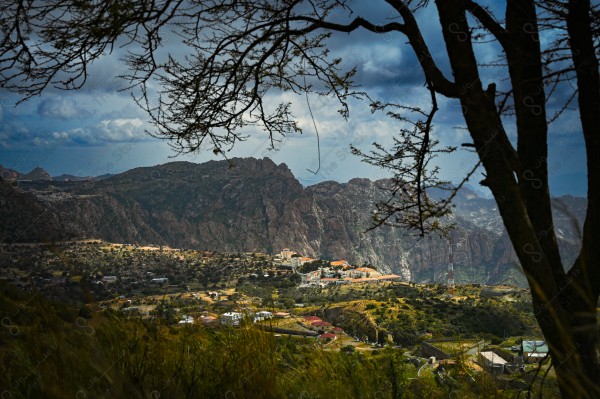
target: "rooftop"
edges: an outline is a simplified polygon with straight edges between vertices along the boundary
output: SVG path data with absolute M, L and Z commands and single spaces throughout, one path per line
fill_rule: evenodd
M 524 340 L 522 343 L 522 348 L 524 353 L 548 353 L 548 347 L 545 341 L 541 340 Z
M 331 339 L 336 338 L 336 335 L 332 333 L 324 333 L 326 334 L 322 334 L 318 337 L 320 338 L 327 339 Z
M 484 352 L 480 352 L 480 355 L 486 359 L 488 361 L 494 364 L 499 364 L 503 365 L 507 363 L 504 359 L 495 353 L 491 351 L 482 351 Z

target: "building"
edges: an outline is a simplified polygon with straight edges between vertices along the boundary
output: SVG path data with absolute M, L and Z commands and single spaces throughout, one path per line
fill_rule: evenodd
M 152 284 L 160 284 L 160 285 L 164 284 L 168 284 L 168 278 L 164 277 L 160 277 L 162 278 L 153 278 L 151 281 Z
M 316 270 L 305 274 L 300 274 L 302 279 L 302 284 L 317 284 L 319 283 L 321 278 L 321 274 L 320 270 Z
M 103 276 L 102 281 L 102 282 L 107 283 L 113 283 L 117 282 L 117 276 Z
M 254 322 L 273 318 L 273 313 L 268 311 L 258 311 L 254 316 Z
M 183 315 L 182 318 L 183 319 L 179 321 L 179 324 L 193 324 L 194 322 L 194 318 L 190 316 L 186 315 Z
M 325 333 L 320 335 L 319 335 L 318 339 L 321 341 L 328 341 L 333 340 L 337 338 L 335 334 L 331 333 Z
M 322 331 L 326 332 L 327 331 L 331 331 L 332 327 L 333 326 L 329 323 L 325 321 L 315 321 L 311 323 L 312 329 L 316 331 Z
M 528 363 L 540 362 L 547 356 L 548 352 L 548 347 L 545 341 L 541 340 L 524 340 L 521 344 L 521 349 L 524 360 Z
M 506 360 L 501 357 L 497 354 L 491 351 L 481 351 L 478 356 L 480 364 L 484 367 L 491 372 L 496 374 L 504 372 L 505 365 L 507 364 Z
M 286 312 L 277 312 L 273 315 L 277 318 L 288 318 L 290 317 L 290 313 Z
M 298 267 L 299 267 L 305 264 L 305 263 L 309 263 L 318 260 L 318 259 L 307 257 L 295 257 L 290 259 L 293 266 Z
M 321 270 L 321 274 L 322 278 L 335 278 L 341 275 L 340 274 L 338 271 L 334 270 L 331 268 L 322 268 Z
M 237 326 L 239 326 L 243 317 L 243 314 L 238 312 L 228 312 L 223 314 L 222 314 L 220 319 L 222 325 Z
M 309 323 L 315 322 L 318 321 L 322 321 L 321 318 L 320 318 L 316 316 L 304 316 L 304 319 Z
M 343 269 L 351 267 L 347 260 L 338 260 L 336 261 L 331 261 L 330 263 L 331 267 L 338 268 L 343 268 Z
M 376 270 L 372 268 L 364 267 L 360 267 L 351 271 L 350 276 L 350 277 L 355 278 L 373 278 L 381 276 L 381 273 L 380 273 Z
M 297 252 L 292 251 L 288 248 L 284 248 L 280 254 L 282 258 L 282 259 L 287 260 L 291 259 L 292 255 L 295 255 L 296 253 Z

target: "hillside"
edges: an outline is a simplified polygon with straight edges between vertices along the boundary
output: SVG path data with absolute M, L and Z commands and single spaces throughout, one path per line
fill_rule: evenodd
M 449 243 L 433 236 L 419 241 L 400 229 L 382 228 L 366 233 L 374 203 L 385 198 L 380 188 L 387 184 L 386 180 L 353 179 L 347 183 L 325 182 L 304 189 L 285 164 L 277 165 L 267 158 L 261 160 L 234 158 L 232 166 L 224 161 L 213 161 L 202 164 L 180 162 L 135 169 L 102 180 L 88 181 L 45 181 L 21 182 L 15 190 L 2 190 L 2 198 L 26 194 L 37 197 L 36 207 L 51 215 L 50 225 L 37 226 L 42 230 L 57 231 L 68 238 L 99 238 L 114 242 L 169 245 L 173 247 L 213 250 L 223 252 L 249 251 L 273 253 L 288 247 L 307 256 L 335 259 L 346 259 L 355 264 L 370 263 L 381 270 L 400 274 L 406 279 L 420 282 L 444 281 L 449 257 Z M 457 195 L 455 213 L 451 217 L 457 228 L 451 232 L 457 282 L 523 284 L 523 277 L 515 266 L 516 258 L 502 225 L 493 200 L 480 197 L 473 191 L 465 189 Z M 577 227 L 585 212 L 585 199 L 564 197 L 557 201 L 556 218 L 561 248 L 566 259 L 573 259 L 578 246 Z M 28 215 L 27 204 L 29 200 L 23 202 L 24 210 L 19 214 Z M 22 240 L 36 240 L 35 235 Z M 6 233 L 3 241 L 11 241 Z

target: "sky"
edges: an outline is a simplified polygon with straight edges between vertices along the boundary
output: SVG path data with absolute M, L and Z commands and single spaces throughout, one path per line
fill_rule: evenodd
M 127 70 L 121 58 L 127 47 L 106 55 L 91 65 L 89 81 L 79 91 L 63 91 L 50 88 L 41 95 L 18 105 L 19 96 L 0 88 L 0 164 L 25 173 L 40 165 L 53 176 L 64 174 L 91 176 L 121 172 L 138 166 L 148 166 L 179 160 L 202 162 L 220 158 L 206 148 L 195 154 L 177 155 L 166 142 L 151 137 L 143 132 L 153 129 L 147 114 L 136 105 L 124 81 L 117 77 Z M 227 157 L 270 157 L 277 163 L 285 162 L 304 186 L 327 180 L 343 182 L 355 177 L 388 178 L 390 173 L 364 163 L 350 153 L 351 144 L 367 152 L 373 143 L 390 144 L 400 125 L 382 113 L 371 113 L 366 101 L 350 101 L 350 118 L 344 120 L 338 113 L 338 104 L 330 98 L 310 96 L 309 101 L 320 138 L 320 169 L 315 173 L 319 165 L 317 138 L 305 97 L 287 93 L 273 93 L 265 96 L 265 104 L 276 104 L 281 101 L 290 101 L 304 133 L 286 136 L 273 152 L 264 133 L 254 127 L 244 132 L 250 136 L 246 142 L 238 143 Z M 342 57 L 344 67 L 357 67 L 356 83 L 373 98 L 410 105 L 429 106 L 429 93 L 424 88 L 424 79 L 415 56 L 400 33 L 376 34 L 360 30 L 349 34 L 334 34 L 327 43 L 332 55 Z M 550 125 L 549 150 L 550 187 L 553 195 L 586 195 L 585 153 L 576 104 L 557 121 Z M 436 160 L 441 169 L 439 177 L 457 184 L 477 162 L 476 156 L 459 145 L 470 141 L 457 100 L 448 100 L 438 96 L 439 110 L 434 121 L 434 133 L 443 145 L 458 146 L 460 150 Z M 425 39 L 436 61 L 447 77 L 451 77 L 438 19 L 434 7 L 428 7 L 417 15 Z M 354 2 L 354 17 L 358 15 L 380 23 L 388 22 L 394 15 L 383 1 Z M 494 82 L 500 87 L 506 85 L 504 69 L 481 68 L 483 85 Z M 476 46 L 478 60 L 492 62 L 498 54 L 498 45 L 488 43 Z M 549 101 L 549 115 L 569 96 L 572 88 L 562 86 Z M 184 48 L 176 35 L 168 35 L 163 43 L 168 51 L 181 54 Z M 507 118 L 504 126 L 514 142 L 514 120 Z M 486 193 L 485 189 L 478 186 L 481 175 L 477 174 L 468 183 Z M 496 12 L 501 2 L 490 2 Z

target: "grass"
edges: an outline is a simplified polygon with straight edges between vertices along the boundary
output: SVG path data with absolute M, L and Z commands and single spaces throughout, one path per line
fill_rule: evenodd
M 78 397 L 115 398 L 180 397 L 203 398 L 336 398 L 448 398 L 450 387 L 436 385 L 432 377 L 416 379 L 417 368 L 405 359 L 402 350 L 387 348 L 370 351 L 360 350 L 366 346 L 343 335 L 329 347 L 317 345 L 314 339 L 271 334 L 251 327 L 207 329 L 198 325 L 186 326 L 168 326 L 157 320 L 127 319 L 110 310 L 93 313 L 90 318 L 79 317 L 76 308 L 49 302 L 40 296 L 23 293 L 5 284 L 0 284 L 0 313 L 6 325 L 0 332 L 0 385 L 11 398 L 43 397 L 56 398 Z M 474 388 L 467 383 L 450 389 L 459 397 L 499 397 L 494 386 Z M 354 351 L 338 351 L 337 346 L 342 347 L 353 344 L 359 349 Z

